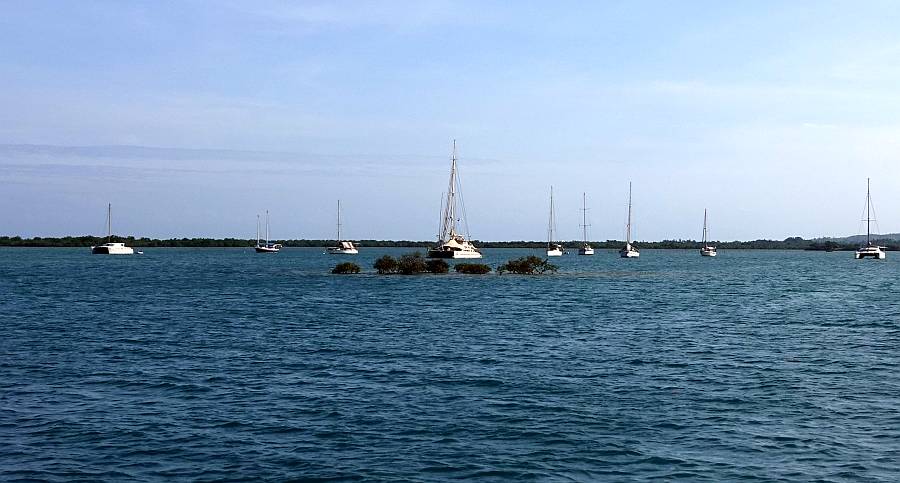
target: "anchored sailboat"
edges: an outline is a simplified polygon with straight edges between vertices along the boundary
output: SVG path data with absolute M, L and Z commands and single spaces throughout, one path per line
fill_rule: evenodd
M 630 181 L 629 183 L 628 210 L 628 215 L 626 229 L 626 245 L 619 252 L 621 258 L 636 258 L 640 256 L 638 248 L 632 245 L 632 186 Z
M 282 244 L 274 244 L 269 241 L 269 213 L 267 209 L 266 214 L 266 222 L 265 243 L 261 243 L 259 230 L 260 226 L 259 214 L 257 217 L 257 242 L 254 250 L 258 253 L 277 253 L 282 248 Z
M 337 238 L 338 246 L 329 247 L 325 250 L 329 254 L 336 254 L 353 255 L 358 254 L 358 250 L 351 241 L 344 241 L 341 237 L 341 203 L 338 199 L 337 224 Z
M 872 258 L 881 260 L 886 258 L 886 247 L 876 245 L 871 242 L 871 232 L 870 227 L 872 219 L 871 212 L 874 211 L 870 193 L 870 179 L 867 178 L 866 216 L 867 229 L 866 240 L 866 244 L 855 251 L 855 259 Z
M 108 204 L 107 223 L 107 243 L 97 246 L 91 246 L 91 254 L 123 255 L 130 255 L 134 253 L 133 248 L 125 246 L 125 243 L 111 242 L 111 204 Z
M 551 185 L 550 194 L 550 208 L 548 226 L 548 242 L 546 252 L 546 256 L 551 257 L 558 256 L 562 256 L 564 252 L 564 248 L 561 244 L 554 242 L 554 233 L 556 228 L 555 210 L 553 196 L 553 188 Z
M 583 214 L 583 221 L 581 225 L 583 229 L 583 238 L 582 245 L 578 253 L 580 255 L 594 255 L 594 250 L 591 246 L 588 241 L 587 228 L 589 226 L 586 221 L 586 193 L 583 193 L 583 206 L 582 210 Z
M 451 171 L 447 196 L 442 208 L 441 230 L 438 236 L 438 244 L 427 251 L 427 257 L 434 258 L 469 259 L 482 258 L 482 254 L 469 240 L 468 226 L 465 217 L 465 208 L 458 210 L 456 196 L 461 196 L 461 190 L 457 172 L 457 156 L 456 143 L 454 139 L 451 163 Z M 457 218 L 461 213 L 466 229 L 466 237 L 457 232 Z
M 710 257 L 715 257 L 717 254 L 716 247 L 709 244 L 707 239 L 708 235 L 707 218 L 707 211 L 708 210 L 704 209 L 704 216 L 703 233 L 702 246 L 700 250 L 701 256 Z

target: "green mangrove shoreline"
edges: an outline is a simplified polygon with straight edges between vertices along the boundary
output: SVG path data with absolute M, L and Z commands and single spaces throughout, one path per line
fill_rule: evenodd
M 800 237 L 792 237 L 782 240 L 718 241 L 710 242 L 721 249 L 760 249 L 836 251 L 856 250 L 856 244 L 804 239 Z M 256 243 L 256 239 L 222 238 L 176 238 L 162 239 L 113 236 L 111 241 L 124 243 L 129 246 L 141 248 L 167 247 L 176 248 L 238 248 L 251 247 Z M 0 236 L 0 247 L 89 247 L 107 242 L 106 237 L 85 236 L 43 237 L 24 238 L 17 236 Z M 435 241 L 389 240 L 354 240 L 359 247 L 393 248 L 425 248 L 433 245 Z M 641 248 L 652 249 L 700 249 L 701 242 L 693 240 L 664 240 L 660 241 L 636 241 L 635 245 Z M 530 248 L 539 249 L 547 246 L 545 241 L 480 241 L 476 240 L 472 243 L 481 248 Z M 271 240 L 286 247 L 299 247 L 320 248 L 334 245 L 335 240 L 299 239 Z M 619 249 L 624 245 L 624 241 L 619 240 L 591 241 L 593 247 L 597 249 Z M 886 246 L 888 250 L 900 250 L 900 240 L 875 240 L 881 245 Z M 580 241 L 561 242 L 566 248 L 574 250 L 580 246 Z

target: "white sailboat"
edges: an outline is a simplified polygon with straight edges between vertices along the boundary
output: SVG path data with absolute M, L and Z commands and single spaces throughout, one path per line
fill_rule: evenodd
M 633 246 L 632 241 L 632 186 L 630 181 L 629 184 L 628 209 L 628 215 L 626 229 L 626 244 L 619 252 L 621 258 L 639 258 L 640 253 L 637 247 Z
M 337 224 L 337 240 L 338 246 L 329 247 L 325 250 L 329 254 L 355 255 L 359 253 L 358 250 L 351 241 L 344 241 L 341 237 L 341 203 L 338 199 Z
M 581 225 L 583 229 L 583 238 L 582 245 L 579 249 L 578 254 L 581 255 L 594 255 L 594 250 L 588 242 L 587 227 L 591 225 L 586 224 L 586 193 L 583 193 L 583 206 L 582 210 L 583 214 L 583 221 Z
M 451 163 L 451 170 L 447 197 L 442 207 L 441 231 L 438 236 L 438 244 L 427 251 L 427 258 L 473 259 L 482 258 L 481 252 L 469 241 L 468 226 L 465 217 L 465 208 L 458 210 L 457 203 L 457 197 L 461 191 L 460 185 L 457 173 L 457 157 L 456 142 L 454 139 Z M 462 215 L 463 223 L 466 228 L 466 237 L 457 232 L 457 216 Z
M 267 209 L 266 214 L 266 232 L 265 243 L 261 243 L 259 229 L 260 225 L 259 214 L 257 217 L 257 242 L 255 248 L 256 253 L 277 253 L 282 248 L 282 244 L 274 244 L 269 241 L 269 213 Z
M 716 247 L 708 243 L 707 211 L 708 210 L 704 209 L 704 215 L 703 234 L 702 245 L 700 251 L 701 256 L 709 257 L 713 257 L 717 256 L 717 251 Z
M 548 242 L 545 256 L 550 257 L 562 256 L 564 253 L 564 249 L 561 244 L 554 242 L 554 232 L 556 228 L 555 210 L 553 196 L 553 188 L 551 185 L 550 190 L 550 205 L 548 227 Z
M 94 254 L 121 255 L 130 255 L 134 253 L 133 248 L 125 246 L 125 243 L 111 242 L 111 204 L 108 204 L 107 223 L 107 243 L 100 245 L 91 247 L 91 253 Z
M 871 212 L 874 211 L 872 204 L 870 192 L 870 179 L 867 178 L 866 216 L 867 229 L 866 240 L 866 244 L 855 251 L 855 259 L 872 258 L 881 260 L 886 258 L 886 247 L 880 246 L 871 242 L 871 232 L 870 227 L 872 219 Z

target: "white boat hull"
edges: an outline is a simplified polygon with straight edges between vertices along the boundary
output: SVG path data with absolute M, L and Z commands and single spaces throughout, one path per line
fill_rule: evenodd
M 635 248 L 632 245 L 628 244 L 619 251 L 620 257 L 623 258 L 637 258 L 640 256 L 640 252 Z
M 354 249 L 348 249 L 332 247 L 327 248 L 327 253 L 333 255 L 355 255 L 359 253 L 358 249 L 352 248 Z
M 133 248 L 125 246 L 123 243 L 108 243 L 103 245 L 91 247 L 92 254 L 115 255 L 130 255 L 134 254 Z
M 256 252 L 259 253 L 276 253 L 280 251 L 281 246 L 280 245 L 276 245 L 274 246 L 258 246 L 254 247 Z
M 594 249 L 592 248 L 580 248 L 578 254 L 581 255 L 594 255 Z
M 459 250 L 444 250 L 432 249 L 427 252 L 427 258 L 457 259 L 479 259 L 483 257 L 481 253 L 477 251 Z
M 549 257 L 556 257 L 561 256 L 563 255 L 563 251 L 559 249 L 554 249 L 550 250 L 546 250 L 546 256 Z
M 699 250 L 701 251 L 700 252 L 701 256 L 708 257 L 715 257 L 717 256 L 717 252 L 715 247 L 704 247 Z
M 882 260 L 886 258 L 885 247 L 877 247 L 873 246 L 871 247 L 866 247 L 856 250 L 855 255 L 855 259 L 873 258 L 875 259 Z

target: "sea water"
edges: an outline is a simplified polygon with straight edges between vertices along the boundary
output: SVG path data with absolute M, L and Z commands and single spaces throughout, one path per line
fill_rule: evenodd
M 852 260 L 852 252 L 720 251 L 719 258 L 700 258 L 698 251 L 644 250 L 637 260 L 622 260 L 612 251 L 599 250 L 592 258 L 571 254 L 551 261 L 561 267 L 557 275 L 376 275 L 370 266 L 376 257 L 410 250 L 363 247 L 359 256 L 328 256 L 319 249 L 284 249 L 278 254 L 256 254 L 250 249 L 146 249 L 143 256 L 91 256 L 88 249 L 1 249 L 0 267 L 0 479 L 115 481 L 343 479 L 421 481 L 465 478 L 575 481 L 899 481 L 900 465 L 900 254 L 889 253 L 886 261 Z M 485 262 L 492 265 L 539 250 L 485 249 Z M 364 274 L 332 276 L 329 269 L 342 260 L 361 264 Z

